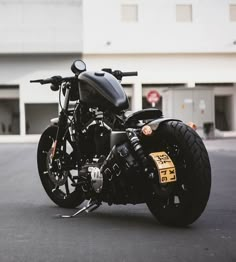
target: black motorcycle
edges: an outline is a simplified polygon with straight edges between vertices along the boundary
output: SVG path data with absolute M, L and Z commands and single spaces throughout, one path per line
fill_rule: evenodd
M 42 133 L 38 146 L 37 158 L 39 175 L 43 186 L 51 200 L 61 207 L 66 208 L 75 208 L 86 200 L 86 204 L 73 215 L 64 217 L 74 217 L 84 211 L 91 212 L 105 202 L 109 205 L 116 204 L 133 204 L 146 203 L 151 212 L 161 224 L 176 226 L 184 226 L 192 223 L 201 215 L 205 208 L 209 197 L 211 184 L 211 169 L 208 154 L 202 141 L 193 128 L 176 119 L 165 118 L 160 110 L 153 108 L 141 110 L 133 113 L 128 113 L 129 102 L 120 83 L 124 76 L 136 76 L 138 72 L 123 72 L 119 70 L 112 71 L 106 68 L 96 72 L 86 71 L 86 65 L 82 60 L 77 60 L 72 64 L 71 69 L 74 75 L 69 77 L 54 76 L 48 79 L 32 80 L 41 84 L 51 84 L 52 91 L 59 91 L 59 102 L 61 109 L 59 117 L 51 120 L 51 125 Z

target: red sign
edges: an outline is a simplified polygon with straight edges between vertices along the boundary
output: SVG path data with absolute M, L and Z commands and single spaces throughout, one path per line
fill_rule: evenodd
M 151 90 L 147 95 L 147 101 L 150 103 L 157 103 L 160 99 L 161 95 L 155 90 Z

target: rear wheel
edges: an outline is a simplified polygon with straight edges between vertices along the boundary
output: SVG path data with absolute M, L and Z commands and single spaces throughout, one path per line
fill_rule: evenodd
M 156 132 L 155 136 L 146 145 L 149 152 L 154 152 L 165 151 L 170 157 L 175 165 L 177 180 L 176 182 L 160 185 L 157 180 L 155 187 L 158 190 L 153 190 L 157 193 L 149 200 L 147 204 L 150 210 L 160 223 L 175 226 L 185 226 L 194 222 L 201 215 L 205 208 L 209 198 L 211 183 L 211 169 L 207 151 L 201 139 L 193 129 L 181 122 L 175 121 L 169 121 L 161 124 Z M 158 194 L 159 192 L 163 192 L 163 194 Z
M 82 191 L 70 185 L 74 182 L 72 172 L 76 172 L 76 170 L 71 170 L 63 168 L 63 162 L 70 162 L 72 157 L 73 151 L 69 137 L 65 136 L 61 149 L 61 154 L 64 154 L 58 157 L 57 166 L 58 168 L 54 167 L 53 170 L 49 167 L 53 165 L 52 164 L 51 156 L 53 149 L 53 145 L 56 137 L 57 131 L 57 126 L 50 126 L 45 130 L 40 139 L 38 146 L 37 159 L 39 175 L 43 186 L 46 192 L 52 201 L 56 204 L 61 207 L 68 208 L 74 208 L 79 205 L 84 201 Z

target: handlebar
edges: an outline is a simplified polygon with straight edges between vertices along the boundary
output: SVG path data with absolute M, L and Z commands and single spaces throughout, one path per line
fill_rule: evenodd
M 59 85 L 63 82 L 69 81 L 70 82 L 78 78 L 76 76 L 68 77 L 64 77 L 64 78 L 58 75 L 57 76 L 53 76 L 49 78 L 45 79 L 42 79 L 30 80 L 30 83 L 39 83 L 42 85 L 47 84 L 51 84 L 59 87 Z M 113 70 L 109 68 L 105 68 L 101 70 L 107 72 L 111 74 L 119 80 L 122 80 L 122 77 L 135 76 L 139 75 L 137 71 L 129 72 L 123 72 L 119 70 L 117 70 L 111 71 Z M 57 87 L 55 90 L 58 89 Z
M 44 79 L 30 80 L 30 83 L 40 83 L 42 85 L 47 84 L 51 84 L 50 88 L 51 88 L 52 91 L 58 91 L 60 87 L 60 85 L 64 82 L 71 82 L 71 83 L 78 78 L 74 76 L 72 77 L 64 77 L 64 78 L 60 76 L 53 76 L 50 78 Z
M 119 80 L 122 80 L 122 77 L 135 76 L 139 75 L 138 74 L 138 72 L 137 71 L 129 72 L 123 72 L 119 70 L 117 70 L 111 71 L 113 70 L 109 68 L 105 68 L 101 70 L 107 72 L 111 74 Z
M 49 78 L 45 79 L 30 80 L 30 83 L 40 83 L 42 85 L 52 83 L 50 84 L 58 85 L 62 83 L 63 82 L 75 80 L 76 78 L 75 76 L 71 77 L 64 77 L 64 78 L 58 75 L 59 76 L 53 76 Z
M 122 72 L 123 77 L 130 76 L 138 76 L 138 72 L 136 71 L 132 71 L 134 72 Z

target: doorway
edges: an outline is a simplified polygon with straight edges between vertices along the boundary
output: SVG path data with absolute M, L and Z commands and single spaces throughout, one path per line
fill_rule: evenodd
M 215 127 L 220 130 L 223 131 L 228 131 L 232 130 L 232 96 L 230 95 L 228 96 L 215 96 Z

